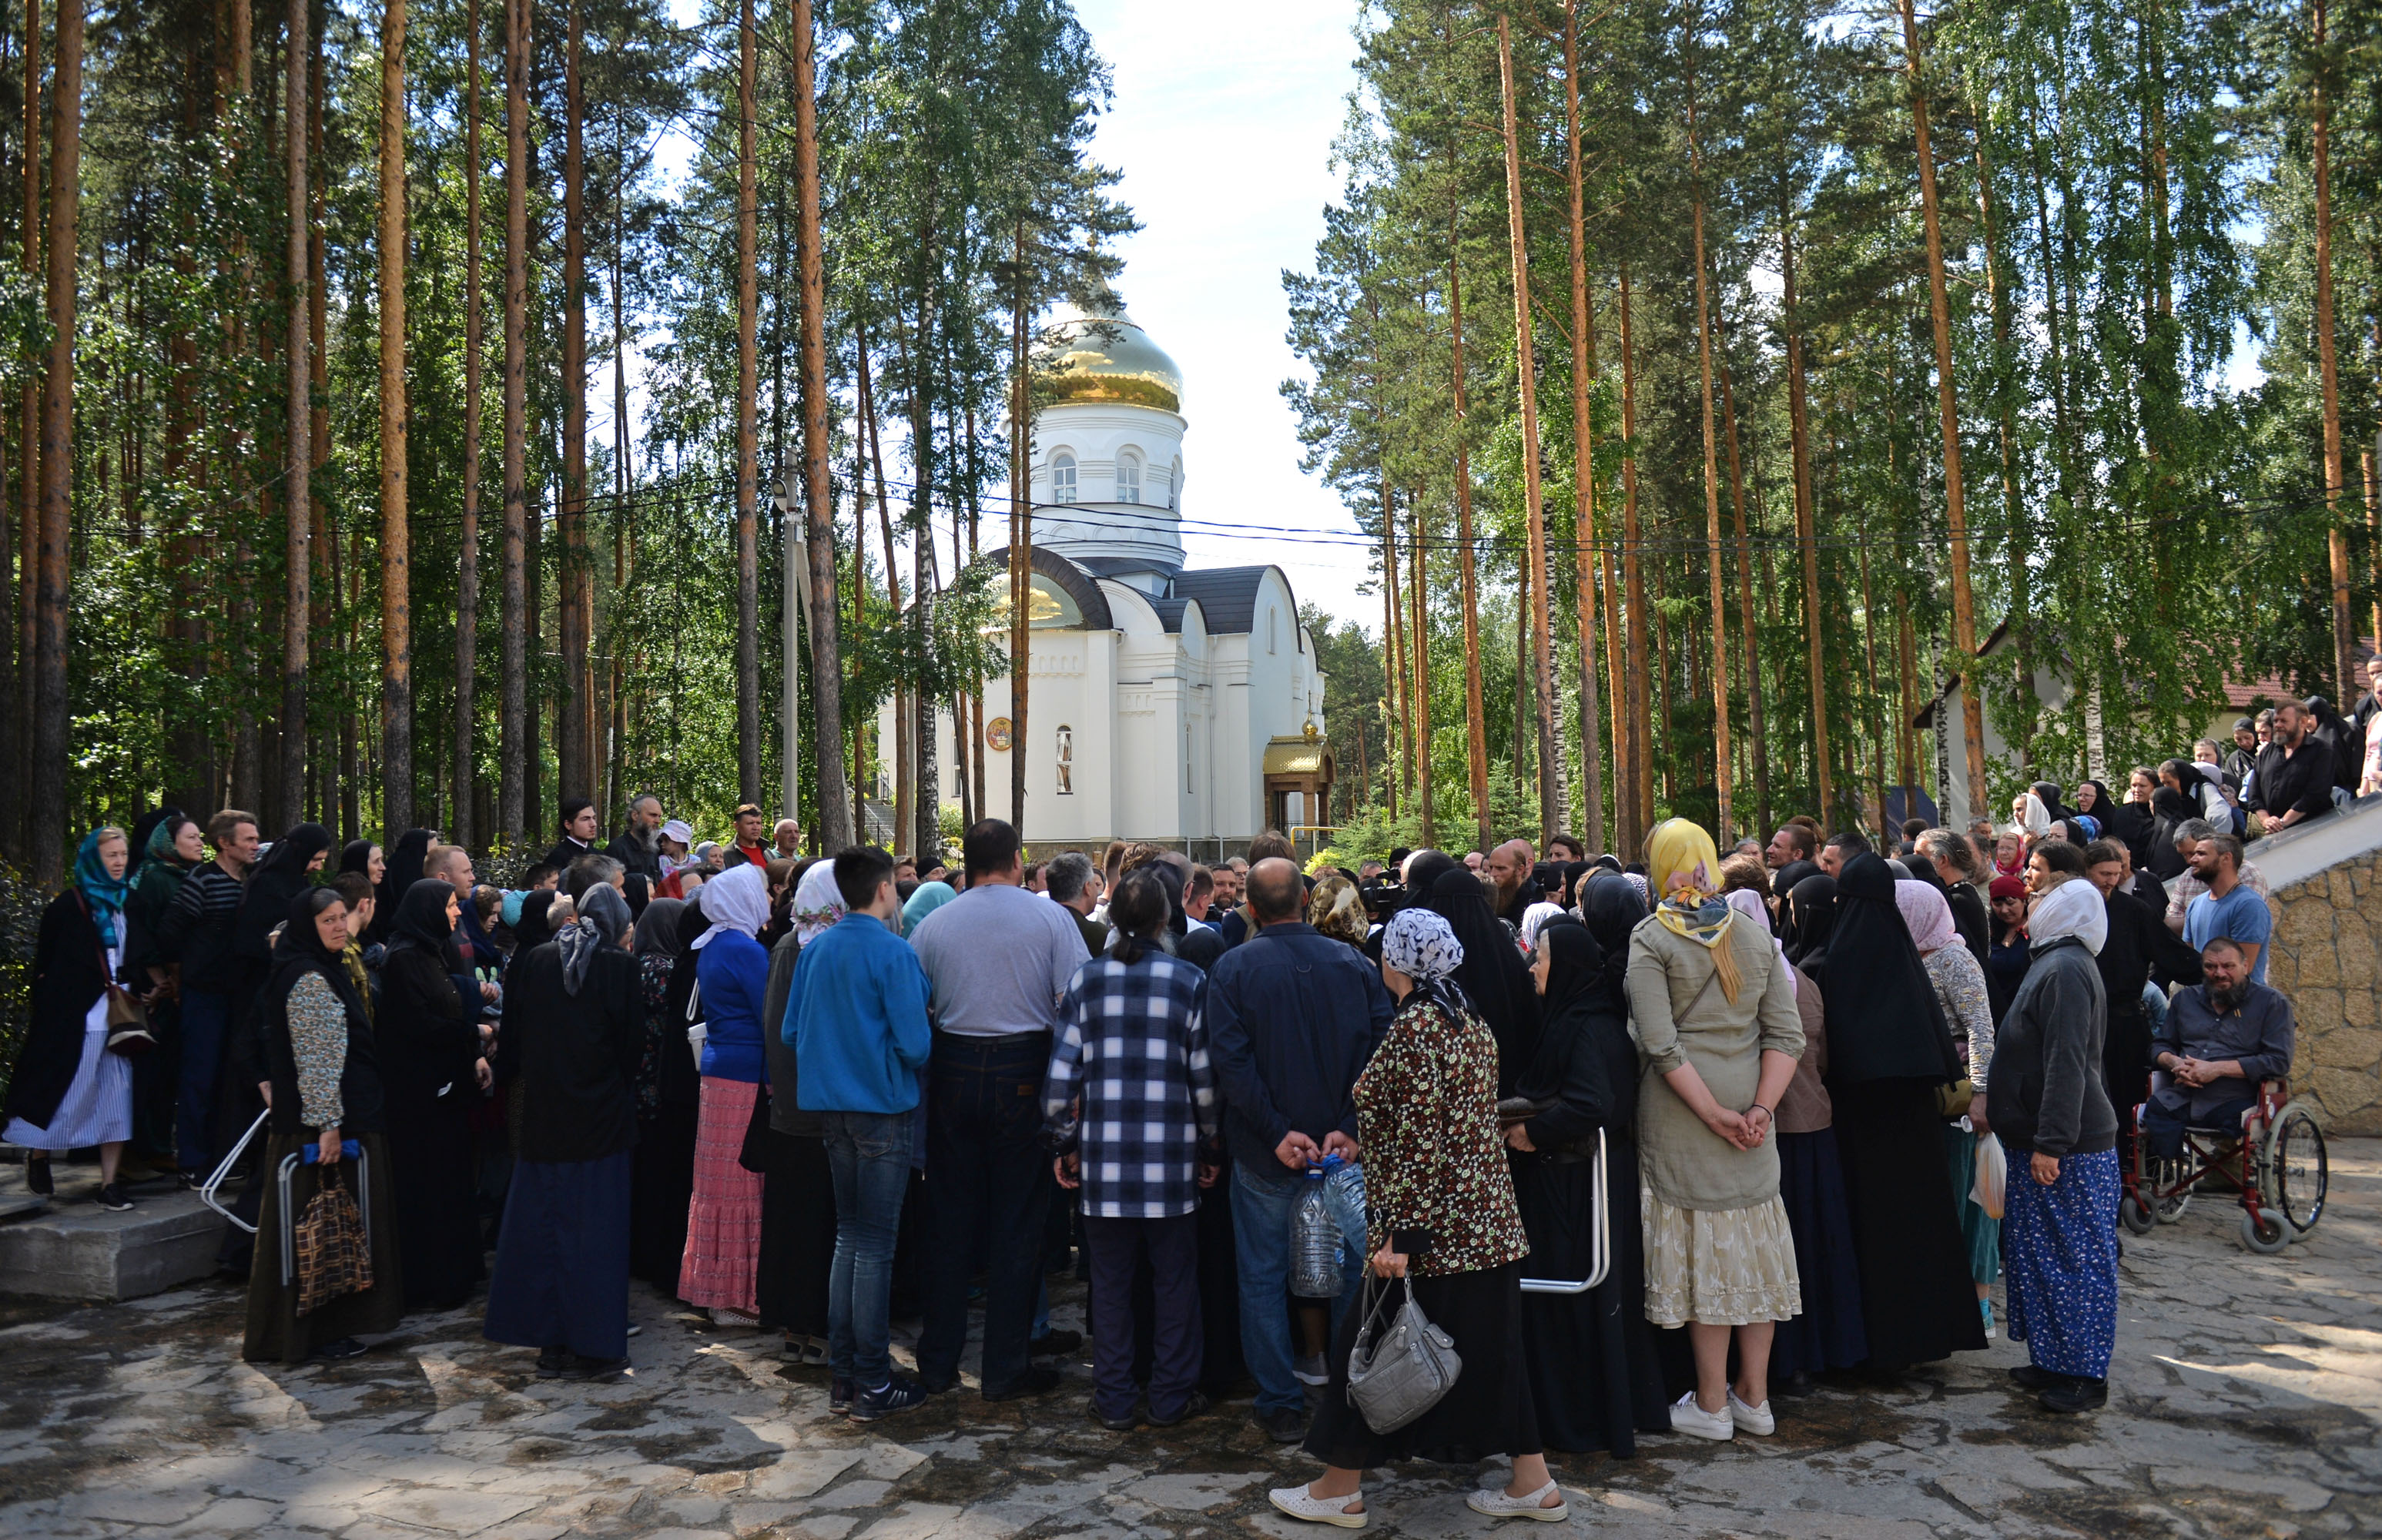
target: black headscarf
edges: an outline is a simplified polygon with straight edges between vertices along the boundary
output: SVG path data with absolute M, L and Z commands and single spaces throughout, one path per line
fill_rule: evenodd
M 1897 907 L 1893 874 L 1884 860 L 1865 851 L 1845 863 L 1837 877 L 1837 913 L 1828 953 L 1835 961 L 1849 965 L 1829 967 L 1823 986 L 1826 990 L 1829 1060 L 1827 1082 L 1832 1086 L 1849 1086 L 1885 1080 L 1910 1080 L 1934 1084 L 1949 1081 L 1956 1062 L 1949 1031 L 1934 989 Z
M 126 873 L 127 883 L 136 883 L 143 862 L 147 858 L 147 848 L 154 832 L 161 825 L 182 816 L 179 808 L 165 805 L 143 815 L 133 825 L 129 838 L 129 863 Z
M 370 855 L 378 843 L 366 837 L 348 842 L 342 849 L 338 871 L 342 873 L 350 872 L 369 875 Z
M 1568 1149 L 1589 1154 L 1598 1128 L 1627 1138 L 1634 1119 L 1638 1077 L 1637 1050 L 1628 1032 L 1627 1008 L 1614 1003 L 1604 980 L 1613 956 L 1581 923 L 1565 915 L 1541 927 L 1540 947 L 1552 949 L 1539 1045 L 1516 1089 L 1535 1101 L 1553 1103 L 1529 1119 L 1528 1131 L 1534 1145 L 1544 1153 Z
M 2162 783 L 2153 792 L 2151 804 L 2155 819 L 2146 857 L 2141 864 L 2163 882 L 2171 881 L 2183 871 L 2185 862 L 2174 847 L 2175 832 L 2184 822 L 2202 816 L 2193 798 Z
M 341 1076 L 342 1101 L 347 1105 L 342 1127 L 376 1131 L 382 1104 L 369 1013 L 348 972 L 341 953 L 324 946 L 315 925 L 316 916 L 341 898 L 333 888 L 308 886 L 284 906 L 276 922 L 287 921 L 270 951 L 271 969 L 256 1006 L 269 1076 L 276 1085 L 273 1123 L 276 1132 L 295 1132 L 301 1127 L 293 1051 L 289 1035 L 288 1005 L 291 990 L 309 973 L 318 974 L 330 985 L 347 1013 L 348 1059 Z
M 1785 950 L 1790 962 L 1816 977 L 1823 970 L 1836 923 L 1838 891 L 1836 882 L 1815 868 L 1787 890 L 1782 911 Z
M 1629 1007 L 1626 984 L 1630 934 L 1650 913 L 1635 885 L 1617 871 L 1606 869 L 1589 879 L 1580 899 L 1583 923 L 1599 947 L 1602 958 L 1600 976 L 1610 1006 L 1627 1018 Z
M 448 923 L 447 911 L 449 900 L 460 901 L 453 886 L 442 879 L 418 879 L 404 891 L 387 927 L 391 958 L 400 951 L 419 947 L 437 961 L 440 972 L 462 973 L 462 961 L 454 946 L 454 927 Z
M 1448 872 L 1461 870 L 1461 863 L 1444 852 L 1433 849 L 1416 851 L 1406 862 L 1406 886 L 1413 900 L 1418 901 L 1426 898 L 1436 882 Z
M 2029 788 L 2040 801 L 2051 819 L 2055 822 L 2074 817 L 2074 810 L 2064 803 L 2062 788 L 2056 783 L 2048 781 L 2037 781 Z
M 1537 1024 L 1528 968 L 1514 938 L 1492 911 L 1480 879 L 1459 868 L 1443 873 L 1430 885 L 1424 905 L 1445 919 L 1464 949 L 1464 957 L 1451 975 L 1499 1045 L 1501 1094 L 1509 1094 L 1516 1076 L 1529 1060 Z
M 410 830 L 387 850 L 383 885 L 383 907 L 385 911 L 397 909 L 414 884 L 423 878 L 429 848 L 436 837 L 431 830 L 416 828 Z
M 548 911 L 557 896 L 555 889 L 539 889 L 528 893 L 522 900 L 519 918 L 513 925 L 517 955 L 526 953 L 530 948 L 553 939 L 554 930 L 548 920 Z
M 1539 998 L 1541 1024 L 1537 1044 L 1529 1063 L 1516 1079 L 1516 1093 L 1538 1101 L 1553 1097 L 1561 1090 L 1590 1013 L 1610 1009 L 1602 986 L 1603 953 L 1591 932 L 1578 922 L 1565 915 L 1546 922 L 1539 931 L 1538 947 L 1551 955 L 1544 993 Z
M 1560 868 L 1560 894 L 1550 891 L 1549 899 L 1569 907 L 1577 907 L 1580 899 L 1580 883 L 1584 874 L 1594 868 L 1588 862 L 1563 863 Z
M 297 825 L 279 839 L 247 881 L 235 923 L 234 953 L 258 962 L 278 959 L 268 939 L 273 927 L 293 913 L 292 904 L 314 886 L 307 868 L 315 856 L 328 849 L 334 841 L 330 832 L 321 825 L 308 823 Z

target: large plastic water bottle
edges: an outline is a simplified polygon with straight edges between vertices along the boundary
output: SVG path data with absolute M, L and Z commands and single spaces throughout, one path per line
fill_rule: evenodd
M 1293 1294 L 1308 1298 L 1334 1299 L 1342 1292 L 1341 1234 L 1326 1193 L 1330 1179 L 1340 1162 L 1336 1155 L 1324 1164 L 1309 1166 L 1293 1215 L 1291 1267 Z

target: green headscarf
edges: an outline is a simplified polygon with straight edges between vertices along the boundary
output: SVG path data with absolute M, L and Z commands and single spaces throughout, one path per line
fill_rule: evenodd
M 126 877 L 109 875 L 98 853 L 100 845 L 109 838 L 125 839 L 124 830 L 113 825 L 104 825 L 88 833 L 80 846 L 74 870 L 74 881 L 86 900 L 104 946 L 113 948 L 121 939 L 117 923 L 130 886 Z
M 955 891 L 949 884 L 939 881 L 921 883 L 902 908 L 902 935 L 913 934 L 922 921 L 935 911 L 956 897 Z

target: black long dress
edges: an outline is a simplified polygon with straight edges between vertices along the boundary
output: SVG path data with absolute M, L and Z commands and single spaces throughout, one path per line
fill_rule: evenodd
M 1986 1347 L 1944 1148 L 1935 1090 L 1953 1078 L 1956 1063 L 1941 1007 L 1896 904 L 1892 874 L 1880 858 L 1866 852 L 1845 863 L 1837 880 L 1837 911 L 1822 982 L 1827 999 L 1830 1063 L 1827 1081 L 1860 1270 L 1871 1368 L 1896 1369 Z
M 474 1069 L 480 1054 L 475 996 L 468 1007 L 456 984 L 446 911 L 455 890 L 442 880 L 423 879 L 401 898 L 383 968 L 383 994 L 376 1021 L 406 1306 L 444 1310 L 462 1303 L 485 1274 L 478 1213 L 471 1109 L 481 1100 Z
M 791 977 L 803 943 L 791 930 L 773 945 L 762 1021 L 769 1094 L 756 1110 L 764 1152 L 762 1214 L 756 1304 L 761 1322 L 795 1336 L 828 1337 L 829 1280 L 837 1234 L 832 1177 L 820 1131 L 819 1115 L 799 1109 L 796 1057 L 779 1029 L 791 990 Z
M 1539 1053 L 1518 1079 L 1520 1094 L 1553 1104 L 1523 1123 L 1536 1152 L 1511 1154 L 1516 1200 L 1531 1248 L 1524 1271 L 1537 1279 L 1578 1279 L 1591 1276 L 1597 1208 L 1593 1157 L 1599 1131 L 1604 1134 L 1607 1173 L 1604 1199 L 1610 1265 L 1603 1283 L 1581 1295 L 1523 1294 L 1525 1359 L 1541 1436 L 1549 1449 L 1634 1457 L 1636 1433 L 1668 1430 L 1663 1375 L 1644 1311 L 1644 1272 L 1634 1126 L 1639 1069 L 1625 1017 L 1614 1008 L 1602 985 L 1602 949 L 1584 925 L 1565 918 L 1548 922 L 1538 944 L 1553 947 Z
M 631 1276 L 676 1296 L 694 1185 L 694 1165 L 700 1108 L 700 1080 L 685 1033 L 685 1014 L 694 985 L 694 967 L 683 945 L 708 927 L 698 908 L 684 900 L 656 899 L 640 923 L 640 1000 L 646 1012 L 646 1036 L 650 1063 L 641 1069 L 637 1085 L 638 1133 L 632 1157 L 631 1209 Z M 673 936 L 678 945 L 665 953 L 652 948 L 647 935 Z

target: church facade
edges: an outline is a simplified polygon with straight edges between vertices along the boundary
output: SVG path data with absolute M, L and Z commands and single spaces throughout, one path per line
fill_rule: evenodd
M 1066 311 L 1058 320 L 1066 339 L 1032 441 L 1031 494 L 1034 510 L 1026 727 L 1014 730 L 1010 678 L 986 680 L 982 750 L 989 809 L 1006 812 L 1013 755 L 1025 756 L 1025 832 L 1035 850 L 1097 846 L 1111 837 L 1152 841 L 1208 855 L 1231 854 L 1264 828 L 1308 829 L 1322 823 L 1334 767 L 1321 737 L 1324 679 L 1286 574 L 1271 564 L 1188 569 L 1180 536 L 1185 473 L 1184 379 L 1177 366 L 1126 314 L 1100 318 Z M 947 804 L 961 797 L 949 710 L 938 714 L 934 783 Z M 879 710 L 879 742 L 893 742 L 890 704 Z M 983 559 L 1006 567 L 1006 548 Z

